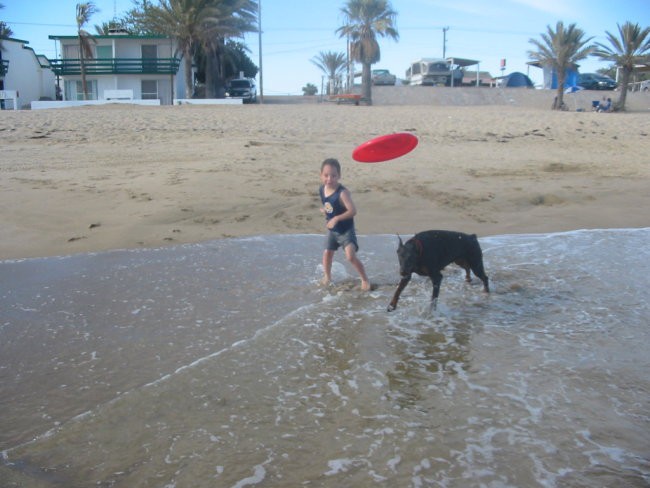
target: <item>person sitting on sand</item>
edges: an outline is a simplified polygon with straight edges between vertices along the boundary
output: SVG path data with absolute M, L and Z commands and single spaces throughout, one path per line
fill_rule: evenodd
M 341 167 L 338 160 L 331 158 L 322 161 L 320 177 L 322 184 L 319 189 L 319 193 L 323 206 L 320 210 L 325 215 L 328 232 L 322 261 L 324 272 L 322 284 L 327 285 L 331 284 L 331 271 L 334 253 L 339 247 L 343 247 L 347 259 L 357 271 L 361 279 L 361 289 L 368 292 L 371 288 L 363 263 L 356 257 L 358 246 L 353 218 L 357 212 L 350 193 L 339 181 L 341 174 Z
M 611 112 L 612 108 L 612 102 L 611 98 L 607 98 L 605 102 L 601 102 L 598 107 L 598 112 Z

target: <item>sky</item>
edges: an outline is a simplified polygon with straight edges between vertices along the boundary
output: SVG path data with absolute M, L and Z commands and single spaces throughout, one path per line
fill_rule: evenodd
M 528 51 L 535 50 L 529 39 L 541 39 L 540 35 L 561 20 L 565 25 L 576 23 L 593 42 L 607 43 L 606 30 L 617 35 L 617 25 L 628 21 L 637 22 L 643 27 L 650 26 L 650 0 L 496 0 L 390 0 L 390 4 L 397 13 L 396 24 L 400 39 L 380 38 L 381 60 L 372 67 L 388 69 L 399 78 L 403 78 L 410 62 L 423 57 L 442 58 L 444 39 L 446 56 L 478 60 L 480 69 L 498 77 L 516 71 L 528 74 L 535 84 L 543 82 L 541 70 L 527 65 Z M 341 9 L 346 0 L 259 0 L 261 4 L 262 86 L 257 86 L 266 95 L 302 95 L 302 88 L 309 83 L 316 85 L 320 93 L 325 74 L 312 61 L 322 52 L 346 52 L 346 41 L 335 33 L 343 23 Z M 55 43 L 48 35 L 76 35 L 75 17 L 77 0 L 1 0 L 0 18 L 12 29 L 14 38 L 26 41 L 35 52 L 54 59 L 58 56 Z M 121 15 L 133 7 L 132 0 L 93 0 L 100 11 L 91 18 L 88 30 L 94 33 L 94 27 Z M 247 34 L 244 39 L 250 50 L 249 56 L 259 67 L 260 55 L 260 34 Z M 591 56 L 580 64 L 580 72 L 593 72 L 608 65 Z M 501 70 L 501 59 L 507 60 L 505 70 Z

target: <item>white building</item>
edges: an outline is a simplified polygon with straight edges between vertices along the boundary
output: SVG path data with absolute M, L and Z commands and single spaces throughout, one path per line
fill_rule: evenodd
M 28 108 L 32 102 L 44 99 L 54 100 L 56 92 L 55 77 L 46 57 L 35 53 L 32 48 L 27 46 L 28 41 L 10 38 L 2 38 L 0 52 L 0 91 L 6 92 L 5 96 L 16 91 L 18 108 Z M 13 107 L 13 100 L 8 99 L 3 102 L 5 108 Z
M 94 35 L 95 43 L 91 42 L 93 53 L 92 59 L 84 59 L 87 84 L 87 100 L 106 100 L 123 94 L 127 98 L 146 100 L 159 100 L 162 105 L 171 105 L 174 99 L 185 95 L 185 79 L 180 59 L 175 56 L 176 50 L 175 42 L 170 38 L 162 36 L 135 36 L 121 31 L 107 35 Z M 56 36 L 52 35 L 48 37 L 59 42 L 58 49 L 60 59 L 50 61 L 64 100 L 71 101 L 84 100 L 81 75 L 78 36 Z

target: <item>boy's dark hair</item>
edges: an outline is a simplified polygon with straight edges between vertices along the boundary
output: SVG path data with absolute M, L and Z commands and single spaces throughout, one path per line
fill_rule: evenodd
M 322 162 L 321 167 L 321 172 L 322 172 L 325 166 L 330 166 L 336 169 L 340 177 L 341 175 L 341 166 L 338 160 L 334 158 L 327 158 Z

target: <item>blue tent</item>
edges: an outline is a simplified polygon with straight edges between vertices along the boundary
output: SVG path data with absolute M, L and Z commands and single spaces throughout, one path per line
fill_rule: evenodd
M 534 88 L 534 85 L 530 78 L 524 74 L 520 72 L 513 72 L 506 76 L 502 81 L 501 87 Z

